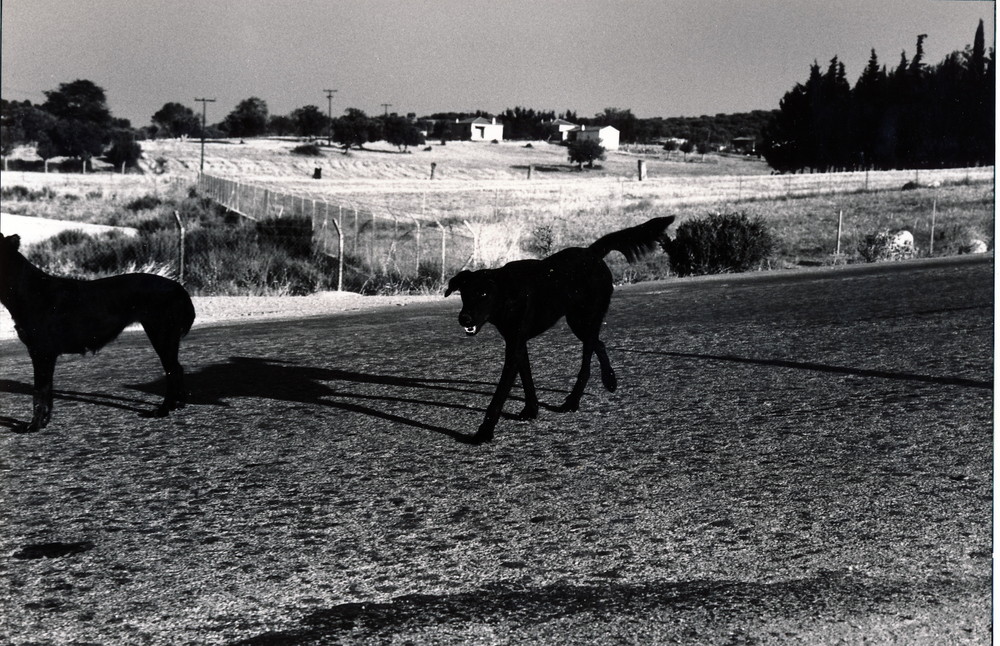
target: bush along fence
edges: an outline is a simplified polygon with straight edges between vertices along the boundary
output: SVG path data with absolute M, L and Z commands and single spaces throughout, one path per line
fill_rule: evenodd
M 273 223 L 286 219 L 308 219 L 312 225 L 312 243 L 314 251 L 338 260 L 338 290 L 343 290 L 345 273 L 352 271 L 368 272 L 375 280 L 392 281 L 414 276 L 426 283 L 446 280 L 450 272 L 477 263 L 477 242 L 467 232 L 476 230 L 467 223 L 439 218 L 434 212 L 417 215 L 355 203 L 349 200 L 318 199 L 281 192 L 264 186 L 201 174 L 198 179 L 198 191 L 228 210 L 250 220 Z

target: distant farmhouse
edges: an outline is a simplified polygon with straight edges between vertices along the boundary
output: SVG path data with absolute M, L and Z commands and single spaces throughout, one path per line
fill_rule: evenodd
M 495 118 L 491 119 L 487 119 L 483 117 L 474 117 L 455 121 L 453 127 L 452 136 L 457 139 L 463 140 L 480 141 L 503 141 L 503 124 L 498 124 Z
M 605 126 L 601 127 L 580 125 L 568 131 L 568 141 L 578 141 L 591 140 L 596 141 L 608 151 L 619 150 L 619 131 L 612 126 Z
M 577 124 L 571 122 L 564 119 L 555 119 L 546 123 L 546 125 L 549 129 L 549 141 L 555 141 L 564 142 L 568 141 L 569 136 L 569 132 L 578 128 Z
M 745 154 L 756 154 L 756 137 L 741 136 L 743 137 L 734 137 L 731 141 L 731 148 L 733 152 Z

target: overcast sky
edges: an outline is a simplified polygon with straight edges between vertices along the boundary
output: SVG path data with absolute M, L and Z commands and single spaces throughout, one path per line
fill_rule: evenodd
M 78 78 L 91 80 L 105 89 L 112 113 L 142 127 L 165 102 L 179 102 L 201 111 L 194 98 L 217 98 L 208 111 L 208 122 L 219 122 L 241 100 L 255 95 L 266 101 L 272 114 L 286 114 L 309 103 L 327 111 L 326 89 L 338 89 L 332 101 L 335 115 L 352 106 L 377 115 L 388 102 L 392 112 L 426 114 L 441 111 L 500 111 L 516 105 L 590 116 L 608 107 L 630 108 L 638 117 L 692 116 L 775 108 L 784 93 L 806 78 L 813 59 L 825 67 L 833 56 L 841 57 L 853 86 L 874 47 L 882 63 L 894 68 L 902 52 L 913 55 L 918 34 L 926 33 L 925 56 L 930 64 L 971 43 L 979 20 L 985 20 L 988 47 L 994 46 L 995 2 L 978 0 L 196 0 L 2 0 L 2 98 L 44 102 L 43 92 Z

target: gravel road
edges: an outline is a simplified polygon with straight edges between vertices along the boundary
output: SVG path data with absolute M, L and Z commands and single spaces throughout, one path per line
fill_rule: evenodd
M 141 416 L 160 400 L 159 366 L 141 333 L 130 333 L 94 357 L 66 357 L 57 368 L 54 422 L 38 435 L 12 432 L 30 413 L 30 363 L 18 341 L 0 341 L 0 467 L 2 471 L 0 634 L 10 644 L 929 644 L 988 644 L 991 638 L 994 261 L 983 258 L 656 282 L 616 290 L 604 337 L 621 386 L 610 395 L 593 379 L 577 414 L 543 411 L 535 423 L 502 419 L 494 443 L 473 448 L 455 440 L 479 424 L 499 373 L 502 342 L 492 329 L 467 339 L 457 324 L 457 298 L 296 318 L 196 326 L 181 348 L 194 401 L 165 421 Z M 562 323 L 529 346 L 542 403 L 558 405 L 573 382 L 579 349 Z

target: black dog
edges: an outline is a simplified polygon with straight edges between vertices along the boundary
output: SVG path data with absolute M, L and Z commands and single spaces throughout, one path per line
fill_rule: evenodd
M 571 330 L 583 343 L 582 364 L 575 385 L 558 411 L 576 411 L 589 378 L 592 355 L 596 353 L 600 365 L 602 382 L 607 390 L 613 392 L 617 386 L 617 378 L 610 364 L 605 346 L 599 338 L 600 329 L 608 309 L 613 289 L 611 272 L 602 258 L 612 251 L 620 251 L 630 263 L 668 241 L 665 232 L 675 218 L 671 216 L 653 219 L 643 224 L 606 235 L 587 248 L 568 248 L 541 260 L 522 260 L 509 263 L 500 268 L 475 271 L 462 271 L 450 280 L 445 297 L 456 291 L 461 292 L 462 304 L 459 321 L 469 336 L 477 334 L 485 323 L 491 322 L 506 341 L 505 358 L 500 379 L 483 421 L 471 442 L 489 442 L 516 375 L 520 375 L 526 402 L 519 419 L 537 418 L 539 406 L 531 374 L 526 341 L 543 333 L 564 316 Z
M 26 430 L 32 433 L 48 425 L 52 410 L 54 368 L 59 354 L 95 352 L 116 338 L 127 325 L 138 322 L 142 325 L 166 372 L 166 397 L 154 414 L 161 417 L 184 405 L 183 369 L 178 360 L 179 340 L 191 329 L 195 316 L 194 306 L 186 290 L 173 280 L 150 274 L 129 274 L 89 281 L 52 276 L 35 267 L 19 252 L 20 238 L 16 235 L 5 237 L 0 233 L 0 301 L 12 315 L 18 336 L 28 349 L 34 372 L 33 417 Z

